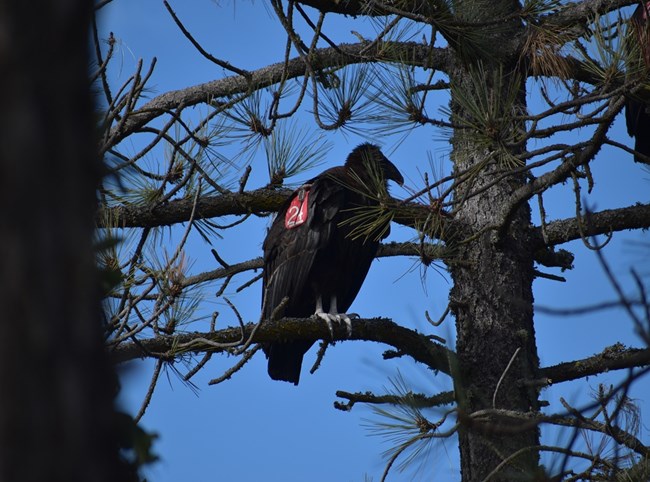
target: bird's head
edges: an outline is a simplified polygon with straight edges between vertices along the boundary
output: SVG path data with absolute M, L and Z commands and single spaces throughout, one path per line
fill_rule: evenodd
M 355 148 L 350 154 L 346 161 L 345 166 L 352 171 L 362 179 L 379 176 L 385 184 L 388 180 L 392 180 L 401 186 L 405 180 L 395 165 L 383 154 L 378 146 L 370 143 L 363 143 Z

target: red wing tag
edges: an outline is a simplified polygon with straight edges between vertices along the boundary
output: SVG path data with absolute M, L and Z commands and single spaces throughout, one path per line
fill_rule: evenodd
M 291 229 L 301 225 L 302 224 L 307 221 L 308 215 L 308 209 L 309 187 L 302 187 L 293 198 L 286 212 L 285 219 L 285 226 L 287 229 Z

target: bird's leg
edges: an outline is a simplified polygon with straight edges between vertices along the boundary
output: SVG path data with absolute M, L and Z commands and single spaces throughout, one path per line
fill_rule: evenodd
M 321 319 L 326 323 L 329 330 L 332 338 L 334 337 L 333 332 L 332 319 L 330 314 L 323 311 L 322 302 L 322 296 L 318 295 L 316 302 L 316 307 L 315 311 L 314 316 Z
M 335 294 L 331 296 L 330 304 L 329 315 L 334 318 L 337 322 L 344 322 L 346 325 L 346 329 L 348 337 L 350 336 L 352 331 L 351 320 L 347 314 L 343 313 L 338 313 L 337 306 L 337 299 Z
M 329 312 L 325 313 L 322 306 L 322 296 L 318 295 L 316 302 L 316 309 L 314 315 L 319 318 L 325 321 L 332 337 L 334 337 L 333 330 L 333 322 L 338 322 L 339 323 L 344 322 L 346 326 L 347 335 L 350 336 L 352 331 L 351 320 L 347 314 L 343 313 L 338 313 L 337 306 L 337 300 L 336 295 L 332 295 L 330 299 Z

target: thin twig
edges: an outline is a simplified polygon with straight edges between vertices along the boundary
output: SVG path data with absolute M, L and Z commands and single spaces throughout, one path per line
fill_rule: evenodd
M 194 38 L 184 26 L 175 13 L 167 1 L 163 0 L 164 5 L 170 14 L 172 18 L 183 34 L 188 39 L 201 55 L 212 62 L 224 68 L 244 77 L 250 81 L 252 77 L 251 73 L 245 70 L 237 68 L 226 61 L 221 60 L 213 56 L 203 49 L 203 48 Z
M 496 399 L 500 386 L 504 379 L 507 373 L 511 367 L 517 355 L 521 349 L 519 346 L 515 351 L 505 369 L 498 381 L 494 392 L 492 402 L 493 408 L 496 408 Z
M 164 361 L 159 358 L 156 363 L 148 389 L 142 404 L 138 412 L 134 418 L 134 422 L 137 424 L 143 416 L 145 412 L 151 401 Z

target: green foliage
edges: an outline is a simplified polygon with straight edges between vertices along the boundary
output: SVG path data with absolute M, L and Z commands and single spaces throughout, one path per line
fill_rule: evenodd
M 110 230 L 106 232 L 107 237 L 96 242 L 95 246 L 95 250 L 97 254 L 97 258 L 99 273 L 100 288 L 103 296 L 106 296 L 122 282 L 123 276 L 119 264 L 119 259 L 117 251 L 117 247 L 121 241 L 119 238 L 113 236 Z
M 284 180 L 295 176 L 322 163 L 324 158 L 331 147 L 330 143 L 326 141 L 323 133 L 311 132 L 304 127 L 299 127 L 297 122 L 293 120 L 279 121 L 272 133 L 264 140 L 263 144 L 267 161 L 270 185 L 282 185 Z
M 372 117 L 372 121 L 378 124 L 377 132 L 387 135 L 406 133 L 416 126 L 424 124 L 427 118 L 424 100 L 424 92 L 416 88 L 417 84 L 415 77 L 414 69 L 404 64 L 396 64 L 378 69 L 376 77 L 376 92 L 372 99 L 378 108 L 376 114 Z
M 367 206 L 360 206 L 349 211 L 354 214 L 340 224 L 352 226 L 350 238 L 379 241 L 385 237 L 390 231 L 390 223 L 394 216 L 394 211 L 388 207 L 386 203 L 390 198 L 387 189 L 386 181 L 380 167 L 375 160 L 364 158 L 363 161 L 368 177 L 364 179 L 352 171 L 353 185 L 346 186 L 373 200 L 378 204 Z
M 523 19 L 532 22 L 537 22 L 542 16 L 560 11 L 563 6 L 562 0 L 525 0 L 522 7 L 520 14 Z
M 466 81 L 460 82 L 453 80 L 451 86 L 452 99 L 458 106 L 458 113 L 453 115 L 451 109 L 443 109 L 444 113 L 453 118 L 455 127 L 463 130 L 463 135 L 471 139 L 479 151 L 483 149 L 487 150 L 500 166 L 511 169 L 523 164 L 513 154 L 513 147 L 525 138 L 525 127 L 521 119 L 525 113 L 521 111 L 520 97 L 522 90 L 521 76 L 515 72 L 506 72 L 502 66 L 488 70 L 481 62 L 469 67 Z
M 366 95 L 375 81 L 375 76 L 370 67 L 366 65 L 352 66 L 336 70 L 328 73 L 329 83 L 325 86 L 319 87 L 317 92 L 312 92 L 312 98 L 314 102 L 314 109 L 320 113 L 320 118 L 329 124 L 324 126 L 328 129 L 341 129 L 349 132 L 362 134 L 365 130 L 358 127 L 358 122 L 368 118 L 374 110 L 374 104 Z
M 614 16 L 610 15 L 596 16 L 591 25 L 589 40 L 589 44 L 579 43 L 578 54 L 588 71 L 592 73 L 603 88 L 622 84 L 625 79 L 625 66 L 630 53 L 626 48 L 626 43 L 623 39 L 627 23 L 620 15 Z M 638 44 L 634 49 L 639 49 Z
M 453 410 L 444 413 L 438 422 L 432 423 L 422 407 L 421 397 L 411 391 L 408 383 L 399 372 L 396 377 L 390 379 L 390 387 L 384 389 L 386 393 L 397 398 L 399 402 L 385 406 L 379 405 L 372 405 L 373 413 L 379 418 L 366 420 L 366 425 L 372 434 L 384 438 L 392 446 L 382 454 L 389 460 L 382 479 L 383 481 L 398 458 L 403 457 L 397 467 L 400 472 L 410 468 L 416 473 L 429 466 L 428 461 L 435 439 L 447 437 L 456 430 L 453 426 L 449 432 L 440 432 L 439 428 L 445 424 L 448 416 Z
M 242 155 L 245 153 L 252 155 L 264 138 L 270 137 L 273 125 L 268 120 L 270 109 L 270 103 L 269 98 L 272 94 L 269 90 L 263 89 L 254 91 L 250 95 L 239 98 L 229 99 L 230 108 L 225 109 L 219 104 L 217 108 L 227 120 L 229 128 L 227 135 L 228 138 L 234 141 L 238 141 L 242 143 Z

